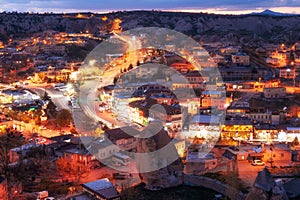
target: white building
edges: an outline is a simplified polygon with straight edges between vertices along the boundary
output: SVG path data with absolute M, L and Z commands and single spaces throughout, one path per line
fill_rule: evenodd
M 296 76 L 296 69 L 294 68 L 282 68 L 280 69 L 279 70 L 279 77 L 281 78 L 290 79 L 294 79 Z

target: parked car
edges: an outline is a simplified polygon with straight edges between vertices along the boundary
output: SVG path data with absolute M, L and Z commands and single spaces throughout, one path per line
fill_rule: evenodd
M 252 163 L 253 166 L 261 166 L 265 165 L 265 162 L 264 162 L 260 160 L 254 160 Z

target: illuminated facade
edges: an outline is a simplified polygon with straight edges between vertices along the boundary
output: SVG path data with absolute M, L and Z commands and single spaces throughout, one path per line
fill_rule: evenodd
M 232 122 L 225 121 L 225 124 L 221 126 L 221 137 L 224 138 L 239 138 L 244 140 L 248 140 L 253 138 L 253 131 L 254 131 L 252 123 L 250 121 L 248 122 L 236 122 L 236 124 L 234 119 Z

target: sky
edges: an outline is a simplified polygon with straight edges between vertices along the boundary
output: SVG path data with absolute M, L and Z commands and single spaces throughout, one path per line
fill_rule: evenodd
M 241 14 L 270 9 L 277 12 L 290 13 L 295 13 L 300 14 L 300 0 L 0 0 L 0 11 L 36 12 L 53 12 L 57 13 L 72 12 L 100 12 L 100 13 L 113 11 L 134 10 L 153 10 L 151 9 L 160 10 L 180 11 L 195 12 L 204 12 L 226 14 Z

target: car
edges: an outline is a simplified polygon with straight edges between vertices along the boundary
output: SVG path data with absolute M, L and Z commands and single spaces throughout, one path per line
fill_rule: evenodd
M 55 200 L 55 198 L 53 197 L 48 197 L 44 200 Z
M 264 166 L 265 164 L 266 163 L 260 160 L 253 160 L 252 165 L 255 166 Z

